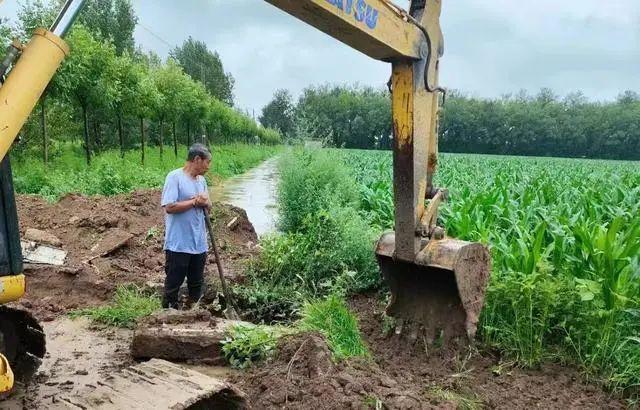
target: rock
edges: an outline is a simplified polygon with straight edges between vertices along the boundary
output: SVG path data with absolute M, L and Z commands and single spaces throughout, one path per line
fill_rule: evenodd
M 397 386 L 397 382 L 391 378 L 387 376 L 384 376 L 380 378 L 380 384 L 385 387 L 392 388 L 396 387 Z
M 77 216 L 71 216 L 73 217 L 69 218 L 68 223 L 71 225 L 75 225 L 79 223 L 81 219 Z
M 47 244 L 56 247 L 62 246 L 62 241 L 54 235 L 48 232 L 32 228 L 27 228 L 23 237 L 24 239 L 35 242 L 40 243 Z
M 105 256 L 109 254 L 123 246 L 127 245 L 129 241 L 133 238 L 133 234 L 118 228 L 112 228 L 107 233 L 100 241 L 91 248 L 92 259 L 99 257 Z
M 237 217 L 234 217 L 231 221 L 227 223 L 226 227 L 230 230 L 234 230 L 238 225 L 240 221 L 241 220 Z
M 82 268 L 77 266 L 64 266 L 59 269 L 58 272 L 62 274 L 68 274 L 66 275 L 76 276 L 80 274 L 82 270 Z
M 350 375 L 346 373 L 342 373 L 337 376 L 336 379 L 341 386 L 346 386 L 347 384 L 351 384 L 355 383 L 355 382 L 354 378 Z
M 63 265 L 67 255 L 67 251 L 46 245 L 41 245 L 33 241 L 25 241 L 21 240 L 21 246 L 23 258 L 23 262 L 30 264 L 57 265 L 58 266 Z
M 243 322 L 218 319 L 213 321 L 209 312 L 200 310 L 190 311 L 165 310 L 154 317 L 148 318 L 141 322 L 135 330 L 131 347 L 132 356 L 137 359 L 144 359 L 155 358 L 176 361 L 206 361 L 207 363 L 220 364 L 224 363 L 221 341 L 225 339 L 228 328 Z

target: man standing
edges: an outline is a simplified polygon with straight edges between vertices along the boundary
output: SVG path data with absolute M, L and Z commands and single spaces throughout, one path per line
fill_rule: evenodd
M 204 279 L 204 270 L 208 248 L 205 220 L 206 212 L 210 206 L 206 181 L 203 176 L 209 169 L 211 158 L 211 154 L 205 145 L 196 143 L 189 148 L 187 160 L 183 168 L 176 169 L 167 175 L 162 195 L 161 204 L 165 211 L 165 222 L 166 228 L 164 249 L 166 258 L 165 267 L 166 274 L 163 299 L 162 304 L 164 308 L 177 308 L 179 290 L 186 276 L 190 304 L 197 302 L 201 298 Z

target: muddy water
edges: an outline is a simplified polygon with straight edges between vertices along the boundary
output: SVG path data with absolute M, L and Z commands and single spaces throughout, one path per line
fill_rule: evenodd
M 248 218 L 253 225 L 259 237 L 276 230 L 275 223 L 277 216 L 276 204 L 278 175 L 277 170 L 277 158 L 271 158 L 244 174 L 231 178 L 223 182 L 222 186 L 212 189 L 212 198 L 216 201 L 226 202 L 246 210 Z

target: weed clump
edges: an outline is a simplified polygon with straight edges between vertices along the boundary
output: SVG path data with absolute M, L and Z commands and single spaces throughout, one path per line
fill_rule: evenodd
M 234 368 L 243 369 L 248 367 L 267 358 L 273 351 L 277 343 L 278 338 L 285 333 L 284 329 L 266 326 L 235 325 L 227 333 L 227 337 L 221 342 L 223 346 L 222 350 L 225 357 Z
M 331 295 L 326 300 L 313 302 L 305 304 L 302 313 L 302 318 L 300 324 L 301 330 L 320 331 L 327 339 L 328 345 L 336 359 L 340 360 L 353 357 L 369 357 L 370 354 L 362 339 L 358 326 L 357 319 L 354 314 L 350 312 L 344 300 L 335 295 Z
M 84 309 L 72 312 L 70 317 L 78 317 L 82 316 L 90 318 L 94 322 L 108 326 L 129 328 L 133 326 L 137 320 L 142 317 L 148 316 L 161 309 L 161 302 L 158 297 L 146 292 L 134 285 L 121 285 L 116 291 L 113 301 L 110 305 Z

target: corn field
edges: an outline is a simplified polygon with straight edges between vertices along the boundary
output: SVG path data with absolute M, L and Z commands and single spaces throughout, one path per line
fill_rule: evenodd
M 614 390 L 637 395 L 640 382 L 640 163 L 627 162 L 444 154 L 441 159 L 435 185 L 450 189 L 450 200 L 442 210 L 440 218 L 450 236 L 488 244 L 492 255 L 492 276 L 482 317 L 481 336 L 486 345 L 500 349 L 522 365 L 534 366 L 545 360 L 576 362 L 591 378 L 599 379 Z M 360 211 L 371 224 L 381 230 L 393 227 L 392 175 L 391 157 L 388 152 L 335 150 L 335 155 L 340 156 L 351 169 L 360 186 Z

